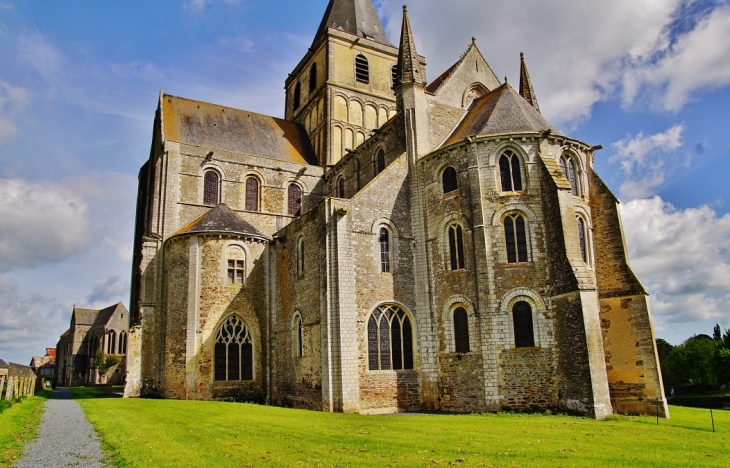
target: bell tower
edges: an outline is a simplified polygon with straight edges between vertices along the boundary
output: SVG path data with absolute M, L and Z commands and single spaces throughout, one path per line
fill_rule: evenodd
M 312 44 L 307 53 L 286 80 L 286 100 L 285 119 L 303 124 L 306 130 L 321 166 L 335 165 L 349 150 L 355 149 L 376 129 L 383 125 L 396 111 L 396 103 L 393 89 L 399 50 L 389 42 L 371 0 L 330 0 Z

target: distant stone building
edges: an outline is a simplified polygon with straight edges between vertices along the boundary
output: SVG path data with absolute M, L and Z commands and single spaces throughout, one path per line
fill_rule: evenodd
M 129 313 L 121 302 L 100 310 L 78 308 L 74 306 L 69 329 L 62 334 L 56 348 L 56 386 L 78 386 L 88 384 L 104 383 L 123 384 L 126 378 L 126 358 L 128 342 Z M 96 354 L 100 351 L 104 354 L 118 356 L 120 362 L 108 370 L 104 375 L 100 375 L 94 360 Z
M 140 169 L 132 279 L 130 347 L 126 396 L 153 394 L 171 398 L 251 400 L 319 410 L 372 413 L 427 409 L 465 412 L 556 408 L 602 418 L 614 411 L 666 413 L 646 291 L 629 267 L 616 198 L 593 170 L 595 147 L 562 134 L 542 117 L 523 58 L 518 91 L 497 78 L 473 41 L 454 65 L 429 84 L 423 56 L 419 56 L 405 8 L 399 48 L 390 44 L 370 0 L 331 0 L 309 51 L 286 80 L 285 120 L 161 93 L 154 124 L 150 159 Z

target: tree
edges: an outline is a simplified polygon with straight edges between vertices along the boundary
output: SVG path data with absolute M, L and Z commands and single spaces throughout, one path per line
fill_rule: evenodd
M 722 335 L 721 328 L 719 324 L 716 324 L 713 330 L 713 340 L 717 341 L 721 341 L 722 339 Z
M 662 379 L 665 384 L 671 384 L 671 378 L 667 371 L 665 367 L 665 363 L 666 359 L 674 348 L 675 347 L 663 339 L 659 338 L 656 340 L 656 344 L 659 363 L 661 369 Z
M 120 362 L 120 358 L 118 356 L 111 354 L 106 354 L 101 350 L 96 352 L 94 359 L 94 365 L 96 366 L 99 376 L 103 376 L 110 368 L 116 365 Z
M 696 385 L 710 385 L 717 382 L 715 368 L 719 344 L 707 335 L 702 334 L 691 337 L 680 345 L 674 347 L 667 357 L 665 365 L 669 382 L 673 385 L 691 384 Z

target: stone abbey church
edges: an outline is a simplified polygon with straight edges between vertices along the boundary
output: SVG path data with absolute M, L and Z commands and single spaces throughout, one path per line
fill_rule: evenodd
M 629 266 L 616 198 L 593 170 L 595 147 L 559 133 L 541 114 L 523 58 L 518 89 L 498 79 L 473 41 L 458 61 L 435 79 L 427 81 L 425 57 L 419 55 L 405 7 L 399 44 L 391 45 L 370 0 L 330 0 L 310 48 L 286 80 L 285 119 L 160 93 L 149 160 L 140 169 L 133 265 L 126 395 L 190 399 L 228 399 L 330 411 L 373 413 L 424 410 L 467 412 L 556 409 L 602 418 L 614 412 L 667 414 L 646 291 Z

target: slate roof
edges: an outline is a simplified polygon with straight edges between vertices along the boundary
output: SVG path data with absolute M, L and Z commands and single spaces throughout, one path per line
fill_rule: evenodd
M 110 320 L 112 316 L 120 307 L 126 312 L 126 309 L 121 302 L 113 305 L 100 310 L 99 310 L 96 318 L 94 323 L 89 331 L 104 329 Z
M 73 320 L 76 325 L 93 325 L 99 312 L 98 310 L 87 309 L 77 308 L 74 305 L 73 316 Z
M 268 241 L 269 239 L 249 223 L 241 218 L 224 203 L 220 203 L 200 217 L 190 223 L 175 233 L 174 236 L 185 234 L 204 233 L 220 233 L 235 234 L 257 238 L 261 240 Z
M 162 134 L 164 139 L 183 143 L 264 157 L 293 163 L 317 165 L 317 159 L 304 127 L 300 124 L 269 116 L 204 102 L 192 100 L 161 93 L 161 103 Z
M 371 0 L 330 0 L 321 23 L 315 36 L 313 44 L 317 42 L 322 36 L 326 34 L 327 28 L 339 29 L 359 37 L 368 38 L 382 44 L 392 46 L 388 40 Z
M 557 130 L 521 96 L 507 83 L 491 92 L 475 100 L 470 107 L 465 117 L 458 125 L 442 146 L 447 146 L 461 141 L 471 135 L 484 136 L 506 134 L 542 132 L 549 129 L 554 134 L 558 134 Z

